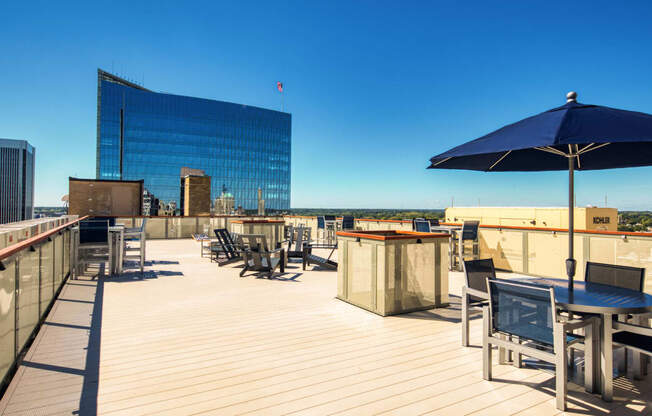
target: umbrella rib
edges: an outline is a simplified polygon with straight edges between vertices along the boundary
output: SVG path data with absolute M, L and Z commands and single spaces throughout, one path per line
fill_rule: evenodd
M 547 147 L 535 147 L 534 149 L 546 152 L 555 154 L 560 156 L 567 157 L 569 156 L 565 153 L 557 149 L 553 148 L 549 146 L 545 146 Z
M 597 146 L 591 148 L 587 150 L 586 148 L 582 149 L 579 153 L 580 154 L 588 152 L 601 148 L 610 144 L 612 143 L 606 142 L 608 143 L 603 143 Z
M 491 170 L 497 165 L 507 156 L 511 153 L 511 150 L 509 150 L 497 160 L 494 164 L 490 166 L 488 170 Z
M 578 154 L 581 154 L 589 150 L 595 143 L 591 143 L 586 146 L 578 151 Z
M 432 167 L 438 166 L 438 165 L 443 163 L 449 160 L 450 159 L 452 158 L 450 157 L 448 157 L 442 160 L 432 164 Z

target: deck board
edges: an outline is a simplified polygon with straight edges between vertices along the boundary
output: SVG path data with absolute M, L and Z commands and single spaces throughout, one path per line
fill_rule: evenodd
M 531 369 L 494 364 L 494 381 L 483 381 L 480 343 L 481 320 L 471 320 L 471 348 L 460 347 L 459 297 L 453 296 L 450 308 L 383 318 L 336 299 L 336 272 L 304 270 L 294 263 L 280 279 L 239 278 L 237 265 L 222 267 L 198 256 L 197 243 L 191 240 L 150 240 L 145 277 L 133 272 L 116 279 L 98 279 L 92 275 L 67 283 L 0 404 L 0 415 L 100 414 L 117 415 L 181 415 L 202 414 L 225 415 L 418 415 L 466 415 L 558 415 L 554 405 L 554 376 Z M 569 414 L 644 414 L 652 412 L 652 381 L 617 380 L 614 403 L 605 403 L 571 383 L 569 398 Z M 460 295 L 461 275 L 451 274 L 451 294 Z

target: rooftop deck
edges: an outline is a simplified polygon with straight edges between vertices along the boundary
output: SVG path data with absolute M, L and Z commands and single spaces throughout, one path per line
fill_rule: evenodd
M 1 415 L 99 414 L 124 415 L 248 414 L 257 415 L 301 414 L 308 415 L 350 414 L 434 415 L 493 414 L 551 415 L 560 413 L 554 407 L 554 375 L 540 371 L 503 365 L 494 368 L 495 381 L 483 381 L 480 341 L 481 320 L 471 323 L 473 348 L 460 347 L 459 297 L 451 296 L 453 304 L 448 308 L 383 318 L 336 299 L 336 272 L 312 270 L 303 272 L 299 264 L 291 264 L 284 275 L 274 280 L 258 279 L 252 274 L 239 279 L 237 266 L 219 266 L 199 256 L 199 244 L 191 240 L 157 240 L 148 242 L 148 264 L 144 278 L 135 273 L 115 279 L 97 279 L 92 276 L 67 283 L 0 404 Z M 634 383 L 622 377 L 615 380 L 614 403 L 605 403 L 596 395 L 587 394 L 575 384 L 569 384 L 569 414 L 652 414 L 652 378 Z M 452 295 L 459 295 L 463 276 L 453 272 L 450 284 Z

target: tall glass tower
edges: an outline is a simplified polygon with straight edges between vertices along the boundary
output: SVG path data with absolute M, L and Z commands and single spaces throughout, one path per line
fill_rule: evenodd
M 262 188 L 267 208 L 281 210 L 290 208 L 291 118 L 292 114 L 234 103 L 153 92 L 133 83 L 98 69 L 97 147 L 96 178 L 101 179 L 144 180 L 144 187 L 162 202 L 179 201 L 180 173 L 182 167 L 202 170 L 211 177 L 211 200 L 219 196 L 224 185 L 234 196 L 236 205 L 252 210 L 257 208 L 257 188 Z
M 25 140 L 0 139 L 0 224 L 32 219 L 34 210 L 34 183 L 35 161 L 35 149 Z

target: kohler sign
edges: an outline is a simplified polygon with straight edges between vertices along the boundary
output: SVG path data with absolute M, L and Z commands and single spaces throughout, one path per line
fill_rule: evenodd
M 610 217 L 602 217 L 596 216 L 598 217 L 593 217 L 593 224 L 610 224 Z

